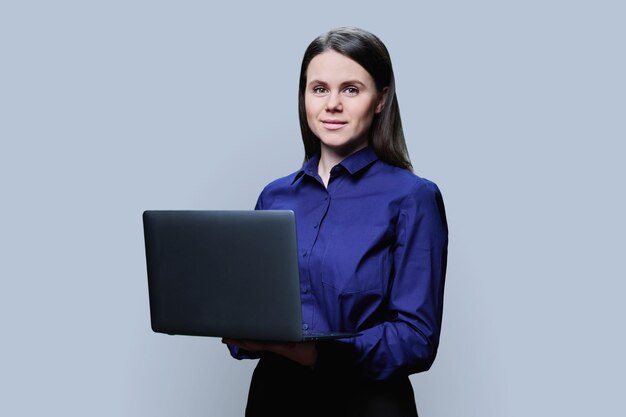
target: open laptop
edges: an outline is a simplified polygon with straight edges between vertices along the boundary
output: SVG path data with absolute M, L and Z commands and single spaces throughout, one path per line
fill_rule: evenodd
M 359 334 L 345 333 L 323 334 L 302 330 L 302 321 L 295 218 L 293 211 L 144 211 L 143 218 L 152 331 L 168 334 L 210 336 L 239 339 L 292 342 L 353 337 Z

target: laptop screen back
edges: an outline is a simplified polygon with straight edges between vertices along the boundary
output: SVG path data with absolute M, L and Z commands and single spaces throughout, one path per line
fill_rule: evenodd
M 245 339 L 294 341 L 301 340 L 301 311 L 297 256 L 297 247 L 294 212 L 288 211 L 146 211 L 143 215 L 152 329 L 156 332 L 172 334 L 210 336 Z

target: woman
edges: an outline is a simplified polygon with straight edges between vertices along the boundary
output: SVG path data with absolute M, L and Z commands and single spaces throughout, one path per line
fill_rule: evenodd
M 429 369 L 435 357 L 440 331 L 447 250 L 447 228 L 442 197 L 436 185 L 413 174 L 403 135 L 390 57 L 384 44 L 373 34 L 357 28 L 338 28 L 318 37 L 306 49 L 301 67 L 299 91 L 299 114 L 306 160 L 301 170 L 268 184 L 259 197 L 257 209 L 291 209 L 296 213 L 303 317 L 303 329 L 319 331 L 333 330 L 362 333 L 359 337 L 324 342 L 296 344 L 225 340 L 235 358 L 261 358 L 253 374 L 246 412 L 248 416 L 302 415 L 417 416 L 413 392 L 407 375 Z

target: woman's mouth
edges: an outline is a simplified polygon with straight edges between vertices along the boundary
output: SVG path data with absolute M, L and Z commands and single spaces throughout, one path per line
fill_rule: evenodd
M 327 120 L 322 120 L 322 123 L 326 129 L 332 130 L 336 130 L 341 128 L 347 124 L 347 122 L 339 120 L 331 119 L 325 119 Z

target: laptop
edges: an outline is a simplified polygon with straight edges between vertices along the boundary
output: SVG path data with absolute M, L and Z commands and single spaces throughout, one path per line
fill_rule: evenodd
M 156 211 L 150 210 L 143 213 L 151 324 L 153 332 L 175 335 L 208 336 L 250 340 L 295 342 L 353 337 L 359 334 L 334 332 L 322 334 L 314 330 L 304 331 L 302 323 L 295 217 L 294 212 L 281 210 L 245 211 Z

